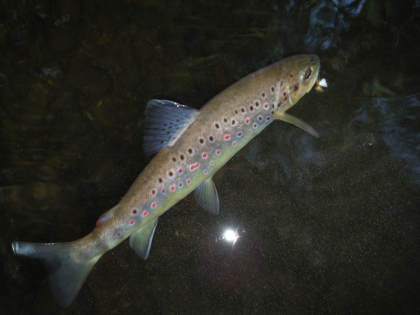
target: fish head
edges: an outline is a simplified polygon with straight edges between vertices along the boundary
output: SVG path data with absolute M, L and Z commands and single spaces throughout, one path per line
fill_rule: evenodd
M 318 55 L 298 55 L 286 59 L 282 61 L 281 70 L 275 91 L 275 111 L 282 113 L 286 111 L 296 104 L 304 95 L 310 91 L 317 81 L 320 68 L 320 61 Z

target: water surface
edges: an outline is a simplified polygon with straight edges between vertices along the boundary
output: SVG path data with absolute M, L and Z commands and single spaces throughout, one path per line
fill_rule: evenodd
M 419 252 L 420 204 L 420 89 L 419 65 L 420 1 L 349 0 L 345 1 L 245 1 L 216 4 L 202 1 L 124 1 L 64 1 L 57 4 L 47 1 L 3 1 L 0 10 L 0 146 L 1 251 L 3 294 L 1 300 L 3 312 L 11 314 L 344 314 L 377 313 L 410 314 L 419 313 L 418 293 L 420 288 Z M 104 256 L 94 268 L 73 305 L 61 310 L 52 299 L 43 267 L 36 262 L 11 255 L 10 242 L 15 239 L 42 242 L 74 240 L 90 232 L 98 216 L 119 200 L 148 161 L 142 150 L 145 103 L 152 98 L 170 99 L 199 108 L 217 93 L 246 74 L 295 53 L 315 53 L 321 57 L 321 74 L 330 84 L 323 93 L 308 93 L 291 112 L 311 124 L 322 136 L 317 139 L 292 126 L 276 121 L 214 176 L 221 201 L 221 215 L 216 217 L 202 211 L 190 195 L 161 218 L 149 259 L 145 263 L 135 255 L 126 242 Z M 234 246 L 223 241 L 220 235 L 230 226 L 241 234 Z

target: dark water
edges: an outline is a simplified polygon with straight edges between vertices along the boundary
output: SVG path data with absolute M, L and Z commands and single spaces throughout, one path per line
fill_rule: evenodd
M 0 137 L 1 149 L 0 196 L 1 314 L 415 314 L 420 313 L 420 62 L 420 1 L 376 0 L 292 1 L 225 1 L 218 4 L 208 1 L 66 1 L 0 1 Z M 126 242 L 104 256 L 92 271 L 75 302 L 67 309 L 60 309 L 52 299 L 43 267 L 37 262 L 11 255 L 11 240 L 45 241 L 70 241 L 89 233 L 99 215 L 118 201 L 148 161 L 141 149 L 145 103 L 152 97 L 172 99 L 198 108 L 212 96 L 244 75 L 281 58 L 297 53 L 316 53 L 321 57 L 322 75 L 330 84 L 324 93 L 310 92 L 291 112 L 317 128 L 321 136 L 318 140 L 285 123 L 274 123 L 214 176 L 221 200 L 222 213 L 217 218 L 201 210 L 190 195 L 161 218 L 149 259 L 145 262 L 137 257 Z M 234 246 L 219 239 L 226 227 L 237 228 L 241 236 Z

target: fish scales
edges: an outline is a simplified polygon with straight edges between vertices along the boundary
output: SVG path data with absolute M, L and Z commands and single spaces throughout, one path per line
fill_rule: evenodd
M 134 208 L 145 209 L 149 212 L 152 219 L 159 215 L 196 188 L 206 177 L 210 177 L 247 143 L 273 121 L 275 79 L 262 83 L 259 77 L 264 77 L 264 69 L 243 79 L 223 93 L 217 96 L 203 107 L 196 120 L 173 147 L 163 149 L 140 176 L 137 182 L 142 183 L 146 182 L 150 185 L 133 186 L 121 203 L 128 202 L 123 206 L 121 215 L 130 217 L 130 213 L 124 210 Z M 191 172 L 190 168 L 196 163 L 200 163 L 198 167 Z M 158 203 L 157 208 L 151 209 L 152 202 Z M 224 93 L 229 93 L 228 101 L 224 100 Z M 255 80 L 261 82 L 260 84 L 253 84 Z M 193 154 L 188 153 L 191 148 Z M 183 174 L 178 174 L 181 169 Z M 174 176 L 169 176 L 171 171 Z M 191 180 L 188 184 L 187 177 Z M 162 178 L 161 184 L 158 179 Z M 156 190 L 156 194 L 151 193 Z M 130 233 L 129 228 L 126 232 Z
M 285 59 L 251 74 L 238 81 L 214 97 L 199 111 L 174 102 L 154 100 L 149 103 L 150 112 L 158 108 L 168 118 L 160 123 L 158 115 L 151 115 L 153 122 L 149 131 L 151 135 L 148 139 L 158 146 L 166 143 L 137 178 L 118 204 L 100 217 L 94 230 L 82 239 L 68 243 L 54 243 L 44 244 L 20 242 L 14 242 L 12 246 L 15 253 L 43 259 L 48 263 L 59 260 L 63 268 L 71 269 L 74 279 L 69 279 L 68 270 L 62 270 L 63 274 L 51 279 L 53 292 L 59 304 L 65 306 L 69 305 L 76 295 L 89 271 L 98 259 L 106 252 L 130 236 L 130 246 L 145 260 L 148 256 L 158 217 L 191 192 L 196 190 L 199 203 L 206 207 L 218 206 L 217 190 L 211 180 L 212 176 L 244 146 L 270 124 L 275 120 L 282 120 L 293 124 L 315 135 L 315 131 L 303 122 L 285 112 L 310 90 L 317 80 L 319 69 L 319 58 L 313 55 L 300 55 Z

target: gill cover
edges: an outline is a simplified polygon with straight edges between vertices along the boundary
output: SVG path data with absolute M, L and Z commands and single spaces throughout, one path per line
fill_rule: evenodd
M 277 83 L 275 94 L 275 104 L 277 104 L 274 116 L 275 120 L 280 120 L 291 124 L 307 132 L 313 136 L 319 137 L 318 132 L 312 127 L 304 121 L 285 112 L 296 104 L 302 96 L 309 92 L 315 84 L 319 75 L 320 63 L 318 56 L 314 55 L 303 55 L 290 58 L 290 72 L 286 73 L 287 77 L 282 79 L 287 83 L 285 84 Z

